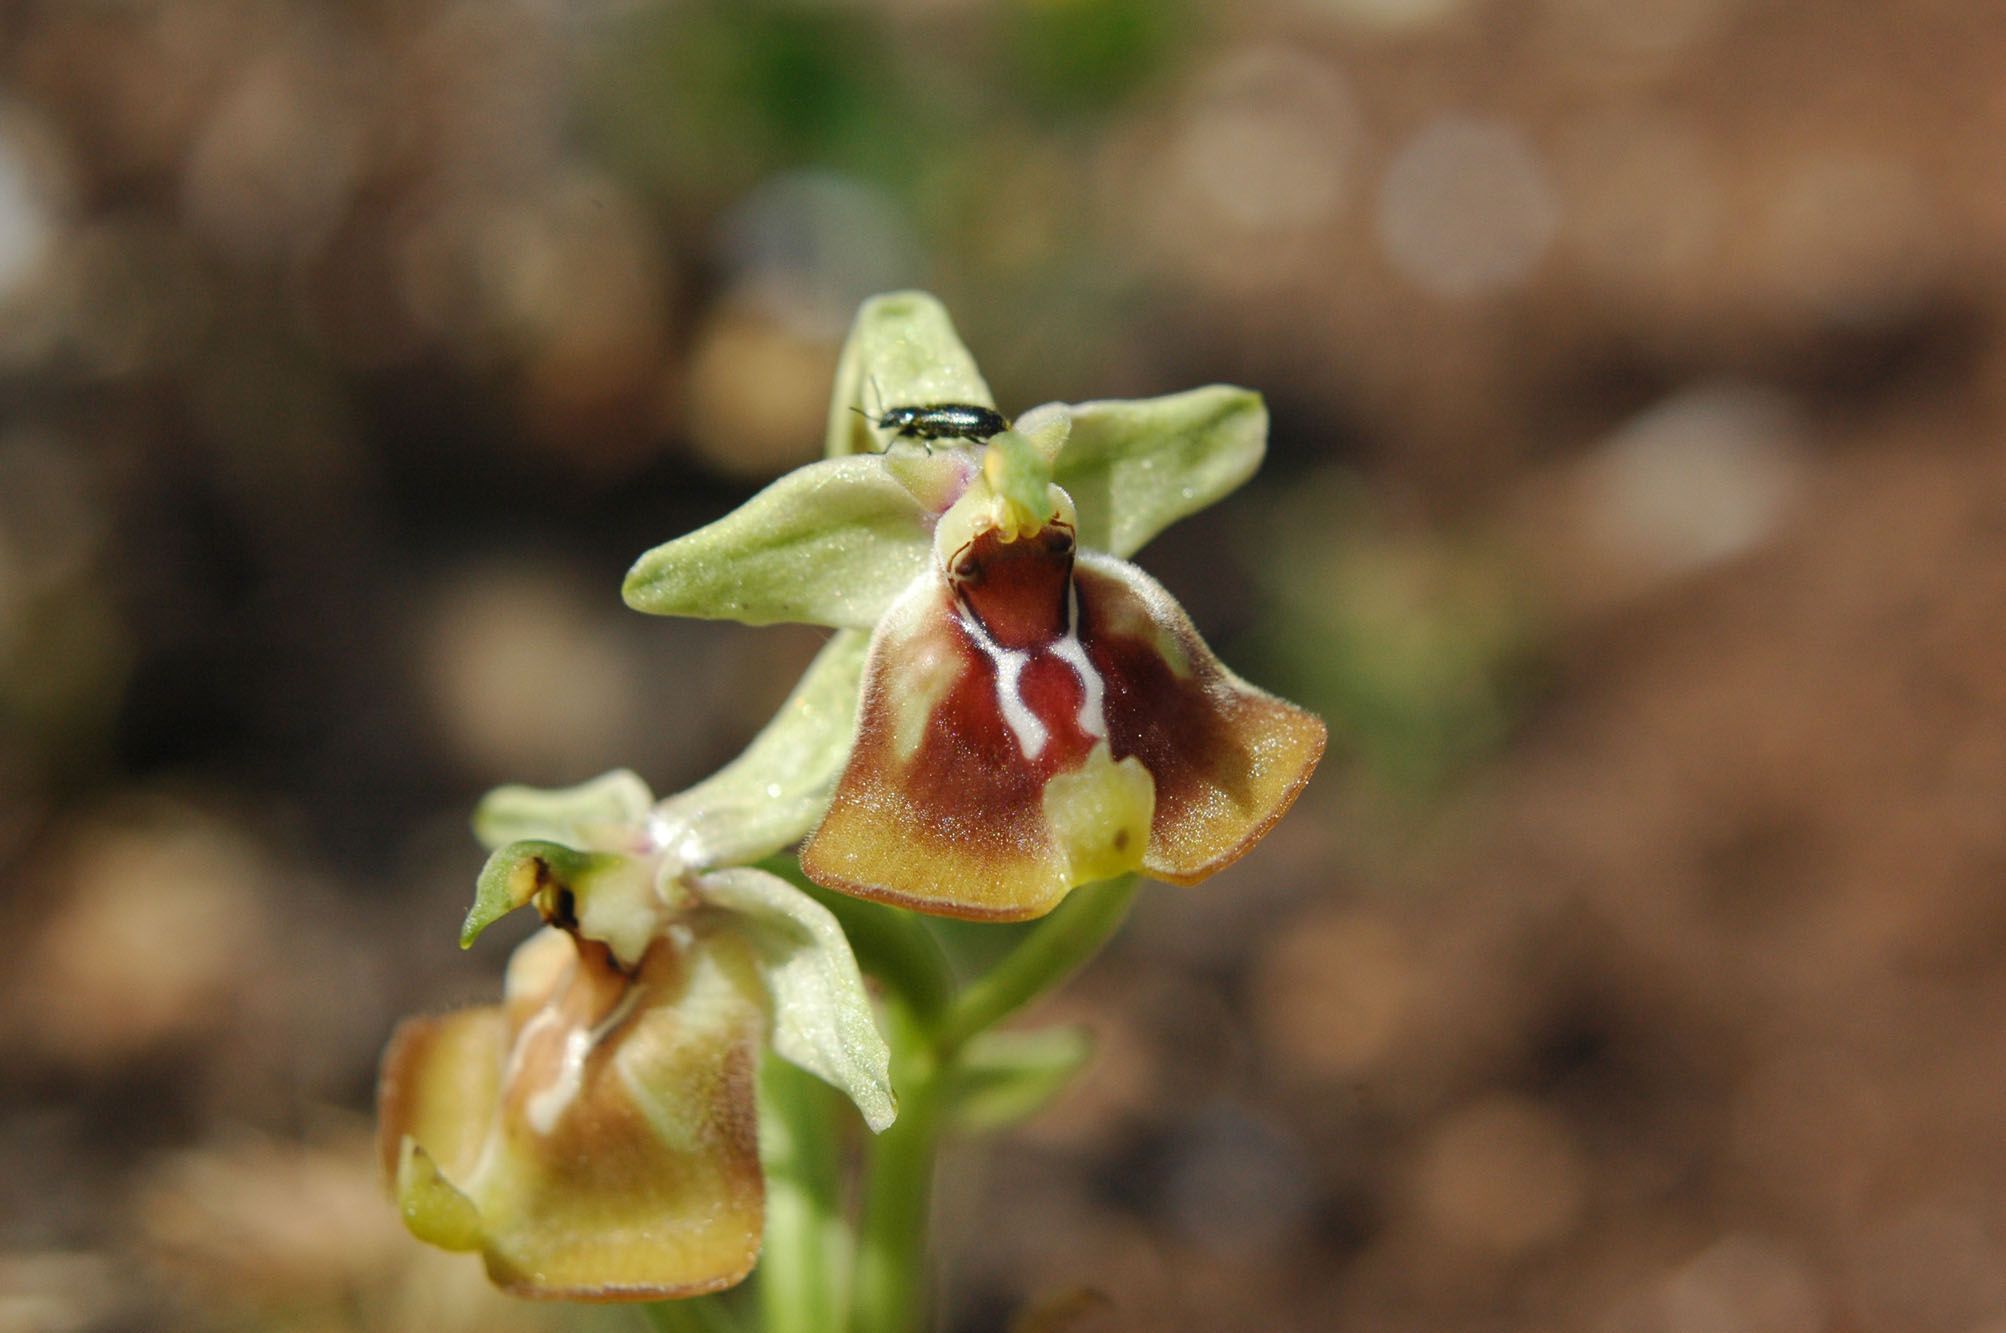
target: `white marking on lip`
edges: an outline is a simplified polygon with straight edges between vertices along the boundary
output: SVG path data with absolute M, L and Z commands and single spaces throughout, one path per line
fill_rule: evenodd
M 645 987 L 635 984 L 629 986 L 621 999 L 601 1021 L 589 1030 L 575 1028 L 566 1033 L 558 1072 L 551 1084 L 531 1097 L 525 1105 L 525 1115 L 532 1129 L 540 1135 L 548 1135 L 581 1089 L 584 1062 L 597 1044 L 632 1013 Z M 518 1064 L 524 1041 L 547 1020 L 556 1020 L 555 1010 L 547 1008 L 526 1025 L 510 1063 L 512 1072 Z
M 1108 735 L 1104 712 L 1104 682 L 1087 657 L 1077 636 L 1078 604 L 1076 585 L 1068 584 L 1068 632 L 1052 646 L 1052 654 L 1073 668 L 1082 685 L 1083 695 L 1076 721 L 1082 732 L 1093 739 L 1106 740 Z
M 1022 673 L 1029 661 L 1029 652 L 1022 650 L 1005 649 L 995 642 L 977 616 L 963 608 L 958 617 L 979 650 L 989 657 L 997 673 L 996 692 L 999 710 L 1027 761 L 1036 761 L 1049 741 L 1049 730 L 1043 722 L 1023 701 L 1020 683 Z
M 1022 700 L 1020 683 L 1022 673 L 1029 660 L 1029 654 L 1021 650 L 1004 650 L 990 642 L 984 645 L 996 666 L 998 703 L 1005 722 L 1017 740 L 1021 751 L 1027 760 L 1034 761 L 1040 756 L 1049 739 L 1048 729 L 1042 721 Z
M 1038 760 L 1050 738 L 1049 728 L 1022 699 L 1021 675 L 1031 659 L 1028 650 L 1006 649 L 997 644 L 976 616 L 964 609 L 959 617 L 977 647 L 989 657 L 997 673 L 996 687 L 999 710 L 1028 762 Z M 1048 651 L 1073 670 L 1082 687 L 1083 697 L 1076 716 L 1076 725 L 1090 738 L 1102 740 L 1108 738 L 1104 712 L 1105 685 L 1077 638 L 1078 605 L 1076 589 L 1068 585 L 1068 626 L 1065 634 L 1055 640 Z

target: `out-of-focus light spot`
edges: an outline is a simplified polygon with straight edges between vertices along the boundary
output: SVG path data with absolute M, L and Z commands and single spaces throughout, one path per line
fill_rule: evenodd
M 1513 1097 L 1496 1097 L 1459 1110 L 1442 1121 L 1424 1149 L 1417 1185 L 1418 1202 L 1427 1218 L 1450 1239 L 1511 1255 L 1533 1250 L 1563 1238 L 1578 1223 L 1584 1202 L 1584 1167 L 1572 1133 L 1554 1112 L 1542 1105 Z
M 582 778 L 609 766 L 631 734 L 638 707 L 640 683 L 636 666 L 615 634 L 581 608 L 597 605 L 563 579 L 526 569 L 498 568 L 470 572 L 444 588 L 433 617 L 423 626 L 419 666 L 450 748 L 483 775 L 540 774 L 548 782 Z
M 1275 288 L 1326 262 L 1329 240 L 1355 189 L 1352 176 L 1364 133 L 1348 80 L 1327 61 L 1303 51 L 1262 44 L 1233 50 L 1210 67 L 1194 84 L 1166 133 L 1152 128 L 1139 132 L 1128 153 L 1112 152 L 1104 162 L 1101 198 L 1115 228 L 1136 236 L 1157 261 L 1223 288 L 1246 292 Z
M 666 314 L 665 270 L 659 239 L 637 203 L 615 182 L 599 175 L 575 174 L 552 182 L 547 192 L 522 206 L 505 206 L 488 215 L 475 243 L 490 331 L 526 369 L 525 391 L 554 438 L 561 438 L 573 412 L 651 390 L 664 354 Z
M 297 47 L 258 58 L 222 100 L 192 146 L 183 183 L 183 207 L 190 224 L 241 256 L 254 259 L 290 258 L 314 251 L 336 224 L 365 166 L 364 141 L 369 129 L 356 90 L 359 53 L 323 34 Z
M 581 169 L 526 183 L 514 194 L 471 192 L 403 223 L 397 242 L 395 286 L 412 325 L 484 372 L 515 372 L 534 441 L 579 465 L 623 466 L 650 449 L 659 431 L 661 384 L 667 353 L 670 281 L 660 233 L 628 190 L 610 177 Z
M 1793 167 L 1776 186 L 1768 213 L 1765 265 L 1786 296 L 1815 315 L 1843 323 L 1865 325 L 1899 319 L 1923 299 L 1942 267 L 1945 247 L 1941 221 L 1929 204 L 1921 177 L 1903 162 L 1859 153 L 1818 157 Z
M 805 337 L 790 324 L 773 319 L 764 309 L 724 307 L 714 312 L 700 332 L 690 359 L 688 375 L 688 429 L 693 450 L 711 470 L 736 479 L 760 481 L 819 455 L 826 424 L 828 387 L 835 370 L 839 347 L 833 340 Z
M 0 1329 L 15 1333 L 81 1333 L 110 1323 L 124 1296 L 121 1267 L 105 1256 L 78 1252 L 46 1251 L 0 1254 Z
M 1303 7 L 1327 14 L 1360 27 L 1392 31 L 1420 30 L 1439 24 L 1471 6 L 1471 0 L 1300 0 Z
M 1559 206 L 1537 150 L 1521 131 L 1505 122 L 1457 116 L 1439 119 L 1412 136 L 1398 151 L 1384 181 L 1377 229 L 1386 257 L 1401 274 L 1430 293 L 1446 298 L 1470 298 L 1502 291 L 1527 281 L 1546 253 L 1560 220 Z
M 797 172 L 773 177 L 762 183 L 720 221 L 718 247 L 732 297 L 806 339 L 840 340 L 859 302 L 875 293 L 913 284 L 923 270 L 920 240 L 885 192 L 854 178 L 826 172 Z
M 1659 1299 L 1661 1333 L 1813 1333 L 1828 1326 L 1829 1305 L 1802 1261 L 1771 1239 L 1752 1233 L 1734 1233 L 1715 1243 L 1680 1270 L 1663 1286 Z
M 1418 979 L 1412 953 L 1392 921 L 1375 912 L 1319 913 L 1280 932 L 1261 959 L 1254 986 L 1262 1035 L 1279 1064 L 1322 1079 L 1347 1080 L 1366 1074 L 1391 1050 L 1411 1015 Z
M 1174 155 L 1194 203 L 1208 209 L 1221 224 L 1251 231 L 1301 227 L 1329 221 L 1342 205 L 1359 132 L 1357 113 L 1347 84 L 1330 65 L 1305 53 L 1270 46 L 1237 51 L 1213 69 L 1198 87 L 1198 102 L 1189 112 Z
M 5 122 L 0 120 L 0 301 L 6 300 L 41 269 L 51 246 L 53 226 L 45 202 L 32 176 L 30 166 L 14 137 L 6 132 Z
M 1724 382 L 1686 390 L 1655 406 L 1620 429 L 1583 467 L 1581 496 L 1590 537 L 1613 562 L 1656 578 L 1680 575 L 1733 558 L 1763 543 L 1790 509 L 1801 488 L 1806 470 L 1795 411 L 1782 394 L 1752 386 Z
M 70 329 L 77 295 L 74 266 L 67 261 L 75 204 L 77 160 L 53 120 L 36 110 L 0 99 L 0 369 L 38 367 L 57 351 Z
M 38 913 L 47 924 L 33 948 L 23 993 L 34 1016 L 26 1030 L 43 1057 L 87 1067 L 110 1064 L 227 1021 L 233 1001 L 253 977 L 264 930 L 263 886 L 271 876 L 257 849 L 238 830 L 182 812 L 157 810 L 141 818 L 110 819 L 76 829 L 73 852 L 39 900 Z

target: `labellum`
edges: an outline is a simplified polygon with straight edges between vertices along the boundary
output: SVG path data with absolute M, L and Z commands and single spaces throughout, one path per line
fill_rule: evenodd
M 1008 434 L 992 445 L 979 477 L 936 526 L 934 570 L 907 590 L 881 621 L 867 660 L 856 743 L 827 815 L 803 849 L 803 869 L 826 886 L 939 914 L 1005 920 L 1040 916 L 1078 885 L 1136 870 L 1170 882 L 1195 883 L 1239 857 L 1287 810 L 1321 754 L 1326 733 L 1318 719 L 1241 681 L 1215 658 L 1170 595 L 1136 567 L 1108 556 L 1077 552 L 1073 503 L 1059 487 L 1015 477 Z

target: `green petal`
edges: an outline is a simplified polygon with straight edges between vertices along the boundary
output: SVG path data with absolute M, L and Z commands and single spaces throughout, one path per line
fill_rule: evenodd
M 622 594 L 630 607 L 654 614 L 733 619 L 755 625 L 792 621 L 846 628 L 869 628 L 891 601 L 927 567 L 934 514 L 875 456 L 823 460 L 785 475 L 726 517 L 642 555 L 627 575 Z
M 657 811 L 670 851 L 686 865 L 698 868 L 756 860 L 800 840 L 820 820 L 849 753 L 859 700 L 861 672 L 870 637 L 858 630 L 840 631 L 821 651 L 774 718 L 737 759 L 696 786 L 664 801 Z
M 548 841 L 583 850 L 623 850 L 631 839 L 632 831 L 643 824 L 654 799 L 645 781 L 622 768 L 572 788 L 553 790 L 511 785 L 496 789 L 482 799 L 472 820 L 476 837 L 491 851 L 515 842 L 529 840 Z
M 889 1050 L 879 1031 L 858 966 L 840 926 L 827 909 L 777 876 L 747 866 L 707 874 L 698 883 L 699 894 L 709 903 L 738 914 L 741 928 L 756 944 L 773 1008 L 772 1047 L 777 1054 L 848 1094 L 874 1132 L 887 1128 L 896 1117 L 896 1102 L 890 1085 Z
M 884 446 L 878 433 L 853 408 L 870 414 L 873 421 L 889 407 L 954 403 L 995 407 L 993 397 L 939 300 L 924 292 L 906 291 L 873 296 L 863 304 L 841 353 L 828 420 L 826 453 L 831 457 L 878 451 Z
M 1040 1111 L 1059 1095 L 1092 1055 L 1092 1038 L 1082 1027 L 1057 1027 L 1030 1031 L 1006 1030 L 985 1032 L 970 1040 L 963 1048 L 955 1071 L 952 1124 L 959 1133 L 980 1134 L 1008 1127 Z
M 574 929 L 580 936 L 605 943 L 625 966 L 636 963 L 660 928 L 668 909 L 655 886 L 656 868 L 648 859 L 596 852 L 581 852 L 548 841 L 521 841 L 493 852 L 478 878 L 476 900 L 463 925 L 460 944 L 467 948 L 495 920 L 537 898 L 546 920 Z
M 1071 407 L 1071 429 L 1055 462 L 1055 479 L 1077 505 L 1080 545 L 1127 558 L 1169 524 L 1211 504 L 1242 484 L 1257 470 L 1265 451 L 1268 417 L 1260 394 L 1232 386 L 1217 385 L 1152 399 L 1082 403 Z

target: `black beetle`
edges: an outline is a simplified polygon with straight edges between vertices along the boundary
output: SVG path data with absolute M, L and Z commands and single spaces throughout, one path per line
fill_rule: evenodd
M 886 410 L 872 423 L 880 430 L 890 431 L 894 437 L 930 441 L 942 439 L 963 439 L 980 442 L 1009 428 L 1009 421 L 993 409 L 974 404 L 940 403 L 894 407 Z M 869 422 L 871 417 L 860 409 L 854 409 Z

